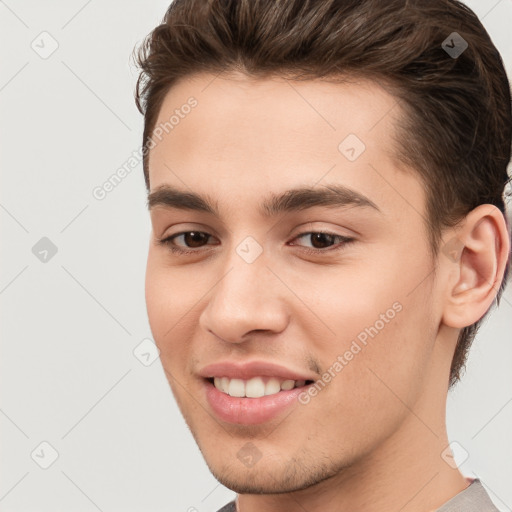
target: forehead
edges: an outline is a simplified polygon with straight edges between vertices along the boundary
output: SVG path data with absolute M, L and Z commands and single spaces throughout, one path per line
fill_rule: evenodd
M 395 98 L 373 81 L 352 78 L 339 84 L 320 80 L 293 81 L 280 77 L 253 79 L 241 74 L 225 75 L 200 74 L 184 78 L 172 87 L 165 97 L 156 122 L 153 140 L 155 145 L 149 152 L 149 172 L 151 191 L 165 184 L 204 191 L 219 196 L 236 191 L 241 196 L 264 194 L 270 190 L 279 191 L 297 186 L 339 182 L 373 197 L 377 200 L 386 193 L 383 187 L 383 173 L 390 180 L 418 181 L 410 174 L 399 171 L 392 157 L 395 151 L 395 120 L 402 114 Z
M 156 127 L 167 128 L 173 115 L 172 127 L 161 135 L 184 149 L 181 143 L 189 142 L 191 135 L 202 141 L 201 147 L 194 150 L 212 154 L 238 151 L 249 157 L 257 149 L 259 159 L 268 156 L 268 148 L 274 150 L 281 145 L 287 149 L 326 151 L 330 153 L 347 134 L 352 133 L 362 139 L 369 138 L 369 132 L 374 132 L 371 138 L 378 138 L 382 149 L 387 149 L 392 143 L 389 130 L 393 127 L 392 110 L 399 111 L 396 100 L 375 82 L 347 77 L 343 83 L 333 83 L 320 80 L 294 81 L 279 77 L 255 79 L 239 73 L 232 73 L 226 76 L 200 74 L 184 78 L 172 87 L 165 97 L 156 122 Z M 192 108 L 187 107 L 192 97 L 197 104 Z

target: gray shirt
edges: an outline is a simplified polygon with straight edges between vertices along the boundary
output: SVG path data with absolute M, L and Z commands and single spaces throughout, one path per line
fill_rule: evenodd
M 491 500 L 487 492 L 481 483 L 480 479 L 475 478 L 471 484 L 465 489 L 456 495 L 439 508 L 436 512 L 499 512 Z M 236 512 L 235 499 L 217 511 L 219 512 Z

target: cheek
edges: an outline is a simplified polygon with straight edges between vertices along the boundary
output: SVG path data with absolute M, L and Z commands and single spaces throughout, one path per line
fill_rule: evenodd
M 201 284 L 198 278 L 199 270 L 191 270 L 192 267 L 179 266 L 170 264 L 165 251 L 151 246 L 148 255 L 145 279 L 145 299 L 151 325 L 158 327 L 163 323 L 169 328 L 190 311 L 200 297 Z
M 384 320 L 377 316 L 367 315 L 367 322 L 361 330 L 358 326 L 353 326 L 352 332 L 359 332 L 343 342 L 343 348 L 337 352 L 342 353 L 346 362 L 336 384 L 336 400 L 355 417 L 360 414 L 362 404 L 372 419 L 361 417 L 362 423 L 357 427 L 371 432 L 373 427 L 396 422 L 407 413 L 408 407 L 412 409 L 424 390 L 424 383 L 428 377 L 436 331 L 432 324 L 430 308 L 423 300 L 418 301 L 407 296 L 399 296 L 399 311 L 385 308 L 390 305 L 385 302 L 380 310 L 384 315 Z
M 358 454 L 361 449 L 370 450 L 387 436 L 397 430 L 421 395 L 428 369 L 431 340 L 421 325 L 425 322 L 410 303 L 405 303 L 402 310 L 379 331 L 361 330 L 367 335 L 365 344 L 358 340 L 357 335 L 340 338 L 337 344 L 323 345 L 322 356 L 323 370 L 331 375 L 330 382 L 313 397 L 300 413 L 316 418 L 308 439 L 312 443 L 323 444 L 338 435 L 340 441 L 339 445 L 329 444 L 329 450 L 340 455 Z M 351 319 L 343 323 L 340 316 L 338 323 L 341 330 Z M 365 324 L 365 329 L 374 326 L 373 316 L 369 315 L 372 323 Z M 351 326 L 352 332 L 357 332 L 360 326 Z
M 430 268 L 426 259 L 422 262 L 418 256 L 414 262 L 390 258 L 380 260 L 380 265 L 364 265 L 364 270 L 359 273 L 354 270 L 309 281 L 309 289 L 304 282 L 298 293 L 308 297 L 308 303 L 316 315 L 309 314 L 296 317 L 302 331 L 309 332 L 308 338 L 312 352 L 319 360 L 323 371 L 336 375 L 319 394 L 330 395 L 327 403 L 342 405 L 356 415 L 359 404 L 372 407 L 385 415 L 404 408 L 397 396 L 406 403 L 412 403 L 421 391 L 422 383 L 428 372 L 437 330 L 433 311 L 435 299 L 432 289 L 432 278 L 428 276 Z
M 424 286 L 420 286 L 414 294 L 410 292 L 426 277 L 419 265 L 415 268 L 405 264 L 396 264 L 393 253 L 386 258 L 383 254 L 379 261 L 373 261 L 369 258 L 363 262 L 354 262 L 329 269 L 324 268 L 299 276 L 295 274 L 283 274 L 288 282 L 293 283 L 294 294 L 303 300 L 305 307 L 298 300 L 291 319 L 292 323 L 297 324 L 302 331 L 309 333 L 308 341 L 314 349 L 329 354 L 334 352 L 341 353 L 349 349 L 352 340 L 357 339 L 361 341 L 383 338 L 393 330 L 407 329 L 409 324 L 425 320 L 421 312 L 429 306 L 430 297 Z M 411 318 L 411 322 L 404 321 L 404 317 Z M 408 272 L 403 272 L 403 268 L 408 268 Z
M 184 337 L 190 332 L 190 323 L 194 314 L 194 306 L 200 296 L 194 286 L 194 279 L 187 271 L 166 265 L 161 256 L 150 249 L 146 270 L 145 283 L 145 297 L 148 319 L 154 339 L 161 353 L 161 359 L 165 362 L 170 353 L 177 354 L 190 345 Z

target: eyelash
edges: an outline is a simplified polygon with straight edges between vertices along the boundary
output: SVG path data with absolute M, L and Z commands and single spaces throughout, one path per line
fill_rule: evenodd
M 294 239 L 300 238 L 307 235 L 322 234 L 330 236 L 341 241 L 341 244 L 334 248 L 330 247 L 325 249 L 313 249 L 306 247 L 302 247 L 303 251 L 309 254 L 318 255 L 326 252 L 343 250 L 348 244 L 356 240 L 353 238 L 339 235 L 325 231 L 309 231 L 298 234 Z M 202 249 L 200 248 L 193 250 L 182 249 L 172 243 L 172 240 L 182 235 L 192 233 L 190 232 L 205 234 L 211 237 L 208 233 L 192 230 L 190 231 L 180 232 L 163 239 L 157 239 L 159 245 L 165 246 L 174 253 L 181 255 L 185 255 L 197 253 Z

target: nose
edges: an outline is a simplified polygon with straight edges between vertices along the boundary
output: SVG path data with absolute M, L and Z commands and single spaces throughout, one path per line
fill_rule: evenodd
M 222 268 L 223 272 L 207 296 L 208 301 L 200 316 L 199 323 L 203 329 L 230 343 L 241 343 L 248 340 L 254 331 L 270 333 L 279 333 L 285 329 L 289 320 L 289 315 L 287 307 L 286 287 L 267 266 L 267 261 L 264 253 L 251 263 L 244 261 L 236 252 Z

